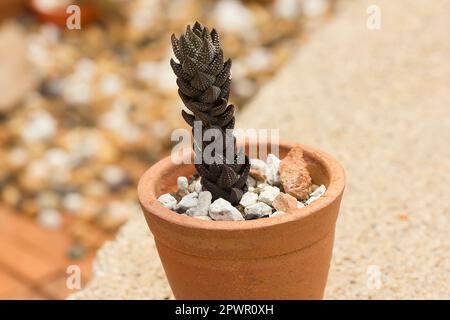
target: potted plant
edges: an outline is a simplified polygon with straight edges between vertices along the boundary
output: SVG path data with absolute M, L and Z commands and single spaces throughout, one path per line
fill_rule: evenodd
M 247 141 L 239 151 L 232 131 L 234 124 L 234 106 L 228 104 L 231 79 L 230 73 L 231 61 L 224 59 L 217 32 L 196 23 L 177 39 L 173 34 L 172 45 L 178 62 L 172 59 L 171 64 L 176 75 L 181 99 L 190 112 L 182 111 L 183 117 L 193 129 L 214 130 L 224 137 L 219 144 L 226 151 L 232 151 L 230 158 L 216 151 L 211 153 L 214 161 L 203 161 L 213 142 L 195 138 L 192 155 L 196 164 L 175 164 L 169 156 L 154 165 L 142 176 L 138 186 L 138 197 L 148 225 L 154 236 L 157 248 L 170 285 L 177 299 L 322 299 L 325 288 L 333 246 L 335 225 L 345 184 L 345 176 L 342 167 L 331 157 L 325 153 L 307 146 L 286 142 L 271 142 L 273 150 L 279 150 L 279 157 L 270 153 L 266 159 L 248 158 L 251 150 L 259 151 L 267 146 L 267 141 Z

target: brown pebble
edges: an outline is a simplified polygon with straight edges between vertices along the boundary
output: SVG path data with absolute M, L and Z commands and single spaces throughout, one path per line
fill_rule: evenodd
M 264 174 L 260 171 L 256 169 L 250 169 L 250 173 L 249 173 L 251 177 L 252 177 L 258 181 L 265 181 L 266 178 Z
M 277 211 L 281 211 L 286 212 L 290 209 L 298 207 L 297 206 L 297 199 L 289 194 L 283 193 L 280 192 L 275 198 L 273 202 L 272 201 L 272 205 Z
M 297 199 L 304 200 L 308 198 L 311 184 L 311 178 L 307 169 L 306 163 L 303 158 L 303 151 L 300 146 L 294 146 L 289 152 L 287 156 L 281 161 L 279 169 L 281 182 L 286 193 L 287 193 L 297 198 Z

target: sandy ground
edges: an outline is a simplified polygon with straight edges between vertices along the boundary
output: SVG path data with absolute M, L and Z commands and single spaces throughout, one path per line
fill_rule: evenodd
M 327 151 L 341 161 L 347 172 L 348 183 L 337 227 L 336 242 L 326 295 L 330 299 L 450 298 L 450 73 L 449 0 L 422 1 L 379 0 L 375 1 L 356 1 L 313 37 L 287 68 L 268 84 L 238 118 L 239 127 L 280 128 L 281 138 L 313 145 Z M 171 298 L 170 293 L 150 235 L 142 217 L 133 218 L 124 228 L 116 240 L 103 248 L 94 266 L 96 277 L 86 289 L 71 298 Z M 369 30 L 366 26 L 368 4 L 377 4 L 381 10 L 381 30 Z

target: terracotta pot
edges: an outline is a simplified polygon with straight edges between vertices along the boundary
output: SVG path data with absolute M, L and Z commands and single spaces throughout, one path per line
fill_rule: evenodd
M 145 173 L 139 182 L 138 191 L 139 200 L 148 224 L 154 236 L 157 248 L 170 285 L 177 299 L 322 299 L 331 259 L 336 221 L 345 184 L 345 175 L 342 167 L 331 156 L 312 148 L 303 145 L 308 168 L 315 183 L 326 185 L 327 191 L 322 197 L 306 207 L 298 209 L 281 216 L 247 221 L 206 221 L 180 215 L 163 207 L 156 199 L 162 194 L 176 191 L 176 180 L 178 176 L 189 176 L 195 172 L 193 165 L 174 165 L 169 157 L 158 162 Z M 280 158 L 284 157 L 294 144 L 280 143 Z
M 32 11 L 37 17 L 41 21 L 45 23 L 51 23 L 56 25 L 61 28 L 65 28 L 67 19 L 71 15 L 66 12 L 67 6 L 56 7 L 50 10 L 43 9 L 37 5 L 35 0 L 29 0 L 29 6 Z M 94 5 L 86 4 L 77 4 L 80 8 L 81 16 L 81 27 L 84 27 L 100 18 L 100 12 L 98 8 Z

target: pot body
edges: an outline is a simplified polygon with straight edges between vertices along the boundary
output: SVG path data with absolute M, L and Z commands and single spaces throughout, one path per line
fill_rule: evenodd
M 193 165 L 174 165 L 169 157 L 162 160 L 149 169 L 142 177 L 138 187 L 139 199 L 147 222 L 154 236 L 158 251 L 170 285 L 177 299 L 322 299 L 325 288 L 333 247 L 335 225 L 345 184 L 345 177 L 343 169 L 334 159 L 322 152 L 302 145 L 309 170 L 315 183 L 327 185 L 327 191 L 322 197 L 304 208 L 295 209 L 277 217 L 245 221 L 206 221 L 180 215 L 161 206 L 157 200 L 161 194 L 176 191 L 176 180 L 178 176 L 189 176 L 195 172 Z M 280 152 L 280 158 L 284 157 L 293 145 L 288 143 L 282 143 L 275 146 Z M 252 148 L 259 151 L 260 143 L 246 144 L 247 152 Z

